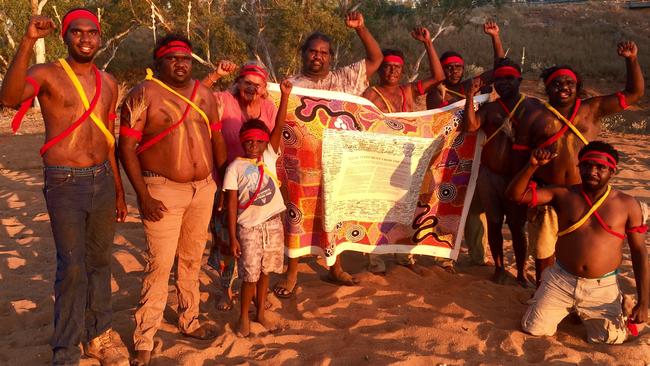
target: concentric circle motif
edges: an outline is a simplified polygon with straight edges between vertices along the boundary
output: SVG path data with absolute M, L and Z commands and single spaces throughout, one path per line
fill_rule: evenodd
M 394 130 L 403 130 L 404 128 L 404 124 L 401 122 L 397 120 L 387 118 L 387 119 L 384 120 L 388 127 L 389 127 Z
M 295 131 L 290 127 L 285 125 L 282 132 L 282 138 L 285 145 L 285 146 L 289 146 L 294 145 L 297 143 L 297 137 Z
M 297 225 L 301 223 L 302 221 L 303 215 L 299 208 L 295 206 L 295 205 L 291 203 L 287 203 L 287 218 L 290 224 L 293 225 Z
M 438 199 L 442 202 L 451 202 L 455 199 L 457 194 L 457 190 L 455 186 L 453 184 L 447 183 L 442 183 L 439 187 L 437 191 L 437 195 Z
M 462 133 L 457 135 L 452 142 L 451 146 L 452 148 L 456 148 L 462 145 L 464 141 L 464 136 L 466 136 Z
M 360 225 L 354 224 L 356 225 L 350 225 L 346 230 L 345 236 L 348 241 L 353 242 L 357 242 L 364 238 L 365 236 L 365 229 Z

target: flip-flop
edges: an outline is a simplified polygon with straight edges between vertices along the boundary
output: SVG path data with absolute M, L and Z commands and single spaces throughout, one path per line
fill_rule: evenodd
M 290 286 L 281 286 L 279 282 L 274 288 L 273 291 L 276 297 L 283 299 L 287 299 L 292 297 L 294 294 L 296 284 L 295 282 L 291 289 L 285 288 Z
M 438 265 L 442 268 L 448 273 L 452 274 L 456 274 L 457 272 L 453 261 L 446 261 L 441 263 Z
M 232 301 L 224 302 L 219 301 L 219 302 L 216 306 L 217 310 L 222 311 L 229 311 L 233 308 L 233 304 Z

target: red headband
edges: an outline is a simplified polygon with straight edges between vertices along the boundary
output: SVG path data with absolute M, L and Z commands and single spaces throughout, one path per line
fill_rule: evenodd
M 575 82 L 577 82 L 577 78 L 576 74 L 572 71 L 571 70 L 562 68 L 563 69 L 559 69 L 554 72 L 546 79 L 545 84 L 546 85 L 548 86 L 552 81 L 558 77 L 563 76 L 568 76 L 572 78 Z
M 386 55 L 388 56 L 384 56 L 383 61 L 385 63 L 391 62 L 396 63 L 402 65 L 404 64 L 404 62 L 403 58 L 397 55 Z
M 247 65 L 243 67 L 242 67 L 239 74 L 240 77 L 247 75 L 254 75 L 260 77 L 265 81 L 267 81 L 268 75 L 268 74 L 263 68 L 256 65 Z
M 609 167 L 615 170 L 617 169 L 616 161 L 613 156 L 607 153 L 598 151 L 589 151 L 582 156 L 579 161 L 581 163 L 584 161 L 592 161 Z
M 502 66 L 495 69 L 494 74 L 494 78 L 501 78 L 505 77 L 512 76 L 516 78 L 520 78 L 521 77 L 521 73 L 514 67 L 510 66 Z
M 244 142 L 252 140 L 265 141 L 270 141 L 269 134 L 261 129 L 254 128 L 245 131 L 241 133 L 239 137 L 241 142 Z
M 464 61 L 461 57 L 455 56 L 450 56 L 441 60 L 442 65 L 447 65 L 453 63 L 457 63 L 461 65 L 464 65 Z
M 79 9 L 68 12 L 63 18 L 61 32 L 61 36 L 64 37 L 67 30 L 71 22 L 78 19 L 88 19 L 96 25 L 98 31 L 101 32 L 99 21 L 96 15 L 90 11 L 86 9 Z
M 172 41 L 161 47 L 157 50 L 155 54 L 155 58 L 160 58 L 170 53 L 175 52 L 180 52 L 185 53 L 191 55 L 192 49 L 189 44 L 179 40 L 175 40 L 177 41 Z

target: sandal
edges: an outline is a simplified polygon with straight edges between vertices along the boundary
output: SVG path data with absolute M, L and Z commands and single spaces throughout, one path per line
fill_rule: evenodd
M 292 297 L 294 294 L 295 287 L 297 281 L 293 281 L 292 285 L 288 280 L 284 280 L 282 281 L 281 281 L 274 287 L 273 292 L 275 296 L 282 299 L 286 299 Z

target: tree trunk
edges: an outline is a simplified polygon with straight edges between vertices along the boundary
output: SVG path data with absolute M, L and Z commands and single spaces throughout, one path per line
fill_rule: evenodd
M 39 64 L 45 63 L 46 59 L 46 55 L 45 42 L 44 38 L 39 38 L 36 42 L 34 46 L 35 62 Z M 41 15 L 43 8 L 47 2 L 47 0 L 30 0 L 31 2 L 32 15 Z M 40 104 L 38 98 L 34 98 L 34 107 L 40 110 Z
M 45 63 L 46 55 L 45 42 L 43 38 L 37 40 L 34 46 L 34 51 L 36 63 Z M 47 2 L 47 0 L 30 0 L 31 2 L 32 15 L 41 15 L 43 8 Z

